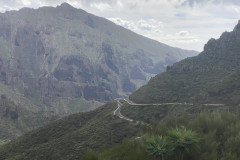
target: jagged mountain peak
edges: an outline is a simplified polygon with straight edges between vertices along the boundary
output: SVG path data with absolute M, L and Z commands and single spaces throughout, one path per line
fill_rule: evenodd
M 62 11 L 71 11 L 77 13 L 78 12 L 83 13 L 90 14 L 88 13 L 84 10 L 79 8 L 76 8 L 70 4 L 66 2 L 65 2 L 60 5 L 56 7 L 58 9 Z
M 213 47 L 216 43 L 216 39 L 212 38 L 209 40 L 208 41 L 204 46 L 204 51 L 208 50 L 208 49 Z
M 60 7 L 71 8 L 75 8 L 69 4 L 70 3 L 64 2 L 60 5 Z
M 238 24 L 235 26 L 234 31 L 237 31 L 238 30 L 239 32 L 240 28 L 240 20 L 238 20 Z
M 232 48 L 234 44 L 239 43 L 240 43 L 240 20 L 239 20 L 237 25 L 234 27 L 233 31 L 229 32 L 227 31 L 223 32 L 219 38 L 217 39 L 212 38 L 206 43 L 204 47 L 204 51 L 200 54 L 206 54 L 206 53 L 210 54 L 209 50 L 210 52 L 211 50 L 211 55 L 212 53 L 217 54 L 221 53 L 223 54 L 227 54 L 227 52 L 222 52 L 223 48 L 225 48 L 225 49 L 229 47 Z M 217 51 L 218 49 L 218 53 Z
M 65 2 L 60 5 L 56 7 L 62 9 L 67 10 L 77 10 L 77 9 L 68 3 L 66 2 Z

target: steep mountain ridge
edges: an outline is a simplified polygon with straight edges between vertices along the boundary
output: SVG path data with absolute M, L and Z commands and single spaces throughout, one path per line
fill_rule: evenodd
M 186 59 L 167 67 L 167 72 L 158 75 L 151 79 L 149 83 L 141 88 L 129 97 L 134 101 L 140 103 L 145 103 L 152 102 L 156 103 L 173 102 L 179 102 L 208 103 L 220 103 L 232 105 L 240 103 L 239 99 L 240 87 L 239 88 L 240 74 L 240 44 L 240 21 L 232 32 L 224 32 L 218 40 L 212 39 L 208 41 L 204 48 L 204 51 L 197 56 Z

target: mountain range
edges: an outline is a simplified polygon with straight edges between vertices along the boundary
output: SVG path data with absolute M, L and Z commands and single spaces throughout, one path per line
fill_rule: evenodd
M 165 71 L 166 66 L 189 56 L 196 55 L 196 52 L 183 50 L 171 47 L 136 34 L 105 19 L 90 14 L 80 9 L 74 8 L 66 3 L 55 8 L 51 7 L 44 7 L 37 9 L 24 8 L 18 11 L 11 11 L 0 15 L 0 28 L 1 82 L 15 89 L 26 97 L 47 105 L 52 105 L 52 102 L 59 98 L 82 98 L 89 101 L 94 100 L 104 102 L 124 94 L 130 93 L 146 82 L 151 76 L 159 73 Z
M 8 11 L 5 13 L 0 13 L 0 92 L 2 96 L 7 98 L 10 103 L 15 105 L 4 106 L 5 110 L 1 110 L 3 116 L 9 110 L 13 110 L 18 115 L 17 118 L 2 118 L 3 129 L 8 123 L 14 129 L 4 133 L 6 138 L 15 137 L 10 135 L 10 132 L 17 136 L 27 131 L 46 123 L 42 119 L 43 114 L 47 120 L 53 120 L 63 116 L 79 112 L 91 110 L 112 99 L 124 95 L 129 94 L 148 81 L 150 77 L 165 70 L 166 66 L 186 57 L 196 55 L 198 52 L 184 50 L 168 46 L 159 42 L 144 37 L 115 24 L 107 19 L 95 16 L 80 9 L 74 8 L 65 2 L 56 8 L 52 7 L 42 7 L 38 9 L 24 8 L 17 11 Z M 32 117 L 32 123 L 28 123 L 26 116 Z
M 211 111 L 216 107 L 220 106 L 225 109 L 229 106 L 236 106 L 239 113 L 239 84 L 240 37 L 240 21 L 232 32 L 226 32 L 218 39 L 212 39 L 204 46 L 204 51 L 197 56 L 186 59 L 167 67 L 167 71 L 156 76 L 150 80 L 148 84 L 142 87 L 132 94 L 130 98 L 140 106 L 157 105 L 172 105 L 173 109 L 179 104 L 190 109 L 194 113 L 196 109 L 190 107 L 203 105 L 204 108 L 207 103 L 212 108 Z M 63 119 L 57 121 L 36 130 L 32 131 L 5 145 L 0 148 L 0 159 L 55 159 L 74 159 L 81 158 L 87 149 L 100 150 L 107 146 L 111 146 L 110 142 L 118 142 L 124 140 L 125 137 L 137 136 L 142 125 L 139 122 L 126 120 L 120 116 L 115 116 L 114 111 L 117 107 L 117 103 L 111 102 L 95 110 L 89 112 L 72 115 Z M 220 119 L 224 121 L 224 116 L 222 117 L 218 114 L 212 113 L 212 119 L 203 115 L 199 115 L 202 122 L 197 128 L 203 132 L 206 127 L 212 128 L 216 127 L 215 131 L 208 131 L 216 142 L 222 142 L 222 130 L 227 127 L 207 126 L 207 120 L 215 122 Z M 137 114 L 143 116 L 152 116 L 146 112 L 154 113 L 154 110 L 138 109 Z M 212 152 L 216 153 L 219 152 L 218 156 L 222 156 L 220 153 L 223 142 L 218 145 L 215 143 L 211 145 L 216 145 L 217 150 Z M 165 112 L 167 108 L 160 108 L 160 110 Z M 173 125 L 174 121 L 169 121 L 169 125 Z M 232 126 L 238 128 L 238 122 Z M 127 109 L 125 109 L 125 115 L 129 114 Z M 117 133 L 122 134 L 113 138 Z M 229 112 L 226 117 L 230 118 Z M 103 126 L 100 131 L 99 126 Z M 122 153 L 119 149 L 117 153 Z M 185 119 L 184 122 L 189 121 Z M 239 131 L 237 135 L 239 138 Z M 128 127 L 130 125 L 134 126 Z

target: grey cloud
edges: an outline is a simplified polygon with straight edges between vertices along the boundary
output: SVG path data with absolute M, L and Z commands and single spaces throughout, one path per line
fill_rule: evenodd
M 95 2 L 100 3 L 100 2 L 105 3 L 110 3 L 108 4 L 115 3 L 116 3 L 116 0 L 81 0 L 82 2 L 87 3 L 91 3 Z
M 181 4 L 181 5 L 186 6 L 202 5 L 209 4 L 207 3 L 222 4 L 229 4 L 240 5 L 240 1 L 238 0 L 184 0 Z
M 137 8 L 137 4 L 138 5 L 135 1 L 135 3 L 130 3 L 129 5 L 129 9 L 133 9 Z
M 8 6 L 12 6 L 10 5 L 14 6 L 19 5 L 17 4 L 19 3 L 14 0 L 4 0 L 0 1 L 1 6 L 5 5 Z
M 99 4 L 103 5 L 107 5 L 112 6 L 117 5 L 117 2 L 119 1 L 113 0 L 50 0 L 52 1 L 48 0 L 0 0 L 0 12 L 3 12 L 7 10 L 12 10 L 19 9 L 24 7 L 28 7 L 37 8 L 43 6 L 55 6 L 59 5 L 64 2 L 66 2 L 74 6 L 75 7 L 84 7 L 84 9 L 90 8 L 92 6 L 98 6 Z
M 52 1 L 48 0 L 27 0 L 33 4 L 39 4 L 41 3 L 51 5 L 58 5 L 64 2 L 70 3 L 75 2 L 79 2 L 85 5 L 90 5 L 92 3 L 102 3 L 115 4 L 117 3 L 116 0 L 50 0 Z M 23 1 L 21 0 L 1 0 L 0 3 L 0 4 L 9 5 L 18 5 L 23 4 Z
M 97 3 L 95 4 L 103 3 L 111 5 L 113 5 L 117 4 L 117 1 L 115 0 L 77 0 L 80 2 L 85 6 L 91 6 L 91 4 Z M 71 2 L 71 0 L 68 1 Z
M 78 1 L 84 4 L 88 4 L 86 5 L 93 3 L 107 3 L 112 4 L 117 2 L 114 0 L 76 0 L 77 1 Z M 51 1 L 47 0 L 41 0 L 41 1 L 51 4 L 58 4 L 64 2 L 70 3 L 75 0 L 52 0 Z
M 63 2 L 66 2 L 70 4 L 81 4 L 82 6 L 82 7 L 86 8 L 90 8 L 94 6 L 95 6 L 95 7 L 100 5 L 101 6 L 105 5 L 106 6 L 112 6 L 117 5 L 118 1 L 114 0 L 52 0 L 50 3 L 50 5 L 58 5 Z M 47 4 L 49 4 L 49 0 L 41 0 L 43 1 Z

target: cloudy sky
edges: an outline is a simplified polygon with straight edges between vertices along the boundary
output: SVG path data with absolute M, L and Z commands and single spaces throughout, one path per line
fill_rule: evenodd
M 99 16 L 104 17 L 116 23 L 137 33 L 159 41 L 169 45 L 186 49 L 193 49 L 201 52 L 205 43 L 211 38 L 219 38 L 222 32 L 227 31 L 231 31 L 238 22 L 240 18 L 240 0 L 0 0 L 0 12 L 4 12 L 7 10 L 18 10 L 19 8 L 26 7 L 37 8 L 41 6 L 55 6 L 59 5 L 63 2 L 66 2 L 77 8 L 80 8 Z

